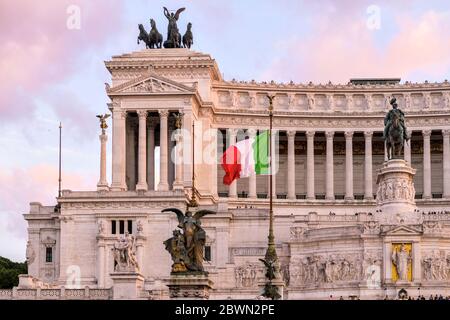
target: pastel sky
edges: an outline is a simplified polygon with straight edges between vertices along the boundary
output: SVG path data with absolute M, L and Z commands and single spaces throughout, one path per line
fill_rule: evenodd
M 165 35 L 167 26 L 161 7 L 166 6 L 171 10 L 186 7 L 180 18 L 179 27 L 183 33 L 187 23 L 192 21 L 195 40 L 193 50 L 209 53 L 216 59 L 225 79 L 270 81 L 321 82 L 347 83 L 350 77 L 400 77 L 405 81 L 442 81 L 450 77 L 450 3 L 445 0 L 385 0 L 381 1 L 325 0 L 306 1 L 292 0 L 163 0 L 39 0 L 1 0 L 0 6 L 0 102 L 0 255 L 19 261 L 25 260 L 26 224 L 21 214 L 28 212 L 30 201 L 38 201 L 46 205 L 54 205 L 57 191 L 58 155 L 58 122 L 63 122 L 63 189 L 94 190 L 98 179 L 99 165 L 99 148 L 97 114 L 107 112 L 104 84 L 110 80 L 103 62 L 114 55 L 143 49 L 136 42 L 138 22 L 148 26 L 150 18 L 154 18 L 160 31 Z M 73 28 L 73 14 L 79 9 L 79 29 Z

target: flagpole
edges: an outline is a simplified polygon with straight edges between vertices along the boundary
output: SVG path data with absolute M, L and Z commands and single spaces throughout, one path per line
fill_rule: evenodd
M 272 280 L 274 280 L 279 272 L 278 267 L 278 259 L 276 251 L 274 235 L 273 224 L 274 220 L 273 209 L 273 182 L 272 159 L 272 133 L 273 111 L 273 100 L 276 96 L 268 96 L 269 102 L 269 172 L 269 224 L 268 247 L 263 261 L 266 266 L 266 282 L 263 295 L 264 296 L 273 300 L 281 298 L 277 287 L 272 284 Z
M 62 182 L 61 175 L 61 150 L 62 144 L 61 140 L 62 136 L 62 124 L 60 121 L 59 130 L 59 173 L 58 184 L 59 182 L 58 189 L 58 198 L 61 197 L 61 180 Z

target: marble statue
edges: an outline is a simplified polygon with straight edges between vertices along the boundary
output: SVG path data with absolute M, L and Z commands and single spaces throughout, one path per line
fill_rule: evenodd
M 28 265 L 32 264 L 34 261 L 36 256 L 35 253 L 32 243 L 29 241 L 27 241 L 26 252 L 26 261 Z
M 139 266 L 136 258 L 135 237 L 131 235 L 126 231 L 124 235 L 120 236 L 116 243 L 114 244 L 113 251 L 115 266 L 114 270 L 117 272 L 135 272 L 139 271 Z
M 392 261 L 395 267 L 397 272 L 398 278 L 401 281 L 408 281 L 408 270 L 411 259 L 410 253 L 407 250 L 405 244 L 401 244 L 399 251 L 393 251 L 392 256 Z

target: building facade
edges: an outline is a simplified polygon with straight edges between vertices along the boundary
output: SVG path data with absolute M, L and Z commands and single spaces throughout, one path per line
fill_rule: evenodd
M 100 136 L 101 144 L 112 143 L 112 181 L 106 181 L 104 159 L 106 152 L 102 146 L 101 175 L 97 190 L 89 191 L 64 190 L 58 201 L 60 209 L 34 202 L 24 216 L 28 223 L 29 241 L 27 247 L 29 275 L 54 289 L 63 287 L 78 290 L 106 290 L 114 286 L 110 275 L 114 272 L 113 247 L 117 237 L 127 231 L 136 237 L 136 255 L 144 281 L 141 294 L 142 298 L 164 299 L 169 297 L 166 283 L 170 273 L 171 259 L 163 244 L 177 226 L 176 217 L 160 211 L 168 206 L 184 209 L 192 188 L 192 136 L 194 136 L 195 182 L 201 207 L 217 211 L 201 220 L 206 231 L 205 266 L 214 285 L 210 299 L 242 298 L 251 300 L 260 294 L 258 283 L 263 277 L 263 265 L 258 259 L 264 256 L 267 245 L 268 219 L 268 176 L 252 176 L 240 179 L 229 186 L 222 184 L 221 157 L 227 146 L 269 128 L 267 94 L 274 95 L 274 136 L 276 164 L 273 186 L 276 243 L 285 285 L 284 299 L 321 299 L 336 296 L 376 299 L 395 295 L 403 287 L 411 294 L 450 294 L 450 83 L 404 83 L 391 79 L 373 81 L 360 79 L 344 85 L 225 81 L 214 59 L 209 55 L 183 49 L 154 49 L 116 56 L 105 63 L 113 79 L 105 90 L 111 101 L 108 107 L 112 114 L 111 132 Z M 404 151 L 404 162 L 416 171 L 410 177 L 414 187 L 398 194 L 399 198 L 408 197 L 414 219 L 383 222 L 379 219 L 381 186 L 377 178 L 387 159 L 382 135 L 384 117 L 390 106 L 389 97 L 396 97 L 400 108 L 406 113 L 406 122 L 411 138 Z M 407 252 L 407 277 L 399 280 L 395 260 Z M 176 128 L 174 115 L 183 113 L 182 130 Z M 391 199 L 398 197 L 395 188 Z

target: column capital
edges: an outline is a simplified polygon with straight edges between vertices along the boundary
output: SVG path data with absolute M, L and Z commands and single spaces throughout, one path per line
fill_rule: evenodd
M 423 131 L 422 129 L 422 134 L 424 138 L 430 138 L 432 130 L 430 129 L 424 129 Z
M 140 119 L 146 119 L 148 114 L 148 111 L 146 110 L 138 110 L 137 113 Z
M 234 128 L 229 128 L 227 129 L 230 136 L 237 136 L 238 129 Z
M 113 118 L 120 119 L 126 119 L 127 115 L 127 111 L 122 109 L 117 109 L 115 108 L 112 113 L 113 114 Z
M 296 132 L 295 130 L 288 130 L 286 133 L 289 139 L 290 138 L 295 138 Z
M 247 131 L 250 137 L 254 137 L 256 136 L 256 132 L 257 130 L 253 128 L 249 128 Z
M 316 131 L 306 131 L 305 133 L 308 139 L 309 138 L 314 138 L 315 132 Z
M 325 134 L 327 139 L 333 139 L 335 132 L 333 131 L 326 131 Z
M 372 138 L 373 134 L 373 131 L 364 131 L 364 134 L 365 138 L 370 139 L 368 138 Z
M 442 135 L 445 137 L 449 137 L 450 135 L 450 129 L 443 129 L 442 131 Z
M 351 139 L 353 136 L 354 132 L 352 131 L 345 131 L 344 134 L 346 139 Z
M 169 113 L 169 111 L 167 110 L 158 110 L 158 114 L 159 112 L 160 117 L 168 117 Z

